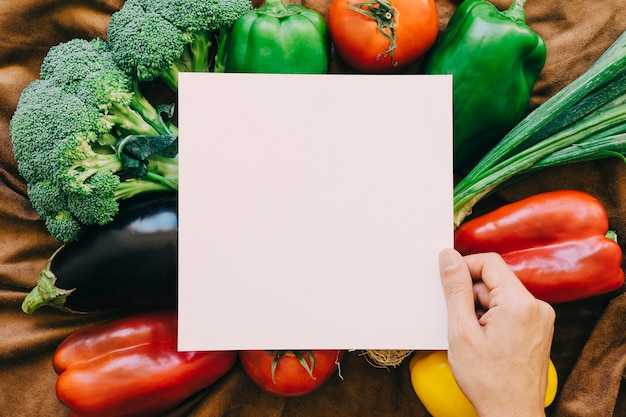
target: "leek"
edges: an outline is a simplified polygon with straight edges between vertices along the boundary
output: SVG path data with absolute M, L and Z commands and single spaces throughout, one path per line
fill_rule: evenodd
M 471 212 L 474 206 L 486 196 L 520 178 L 548 167 L 617 156 L 626 162 L 626 74 L 626 30 L 596 61 L 588 70 L 529 114 L 493 147 L 454 188 L 454 223 L 457 228 Z

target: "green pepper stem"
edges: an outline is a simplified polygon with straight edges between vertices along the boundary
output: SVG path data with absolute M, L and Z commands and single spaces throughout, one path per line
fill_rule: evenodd
M 266 15 L 278 18 L 283 18 L 291 16 L 301 12 L 296 8 L 290 8 L 281 0 L 266 0 L 265 5 L 256 10 L 257 13 Z
M 518 22 L 525 23 L 526 21 L 526 13 L 524 8 L 526 0 L 515 0 L 510 7 L 506 10 L 502 12 L 503 15 L 509 18 Z

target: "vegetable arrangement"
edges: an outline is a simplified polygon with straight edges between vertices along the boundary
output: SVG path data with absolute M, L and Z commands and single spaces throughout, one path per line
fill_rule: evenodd
M 624 285 L 620 248 L 609 232 L 606 211 L 594 197 L 570 190 L 534 196 L 465 222 L 475 205 L 486 196 L 518 179 L 549 166 L 615 156 L 625 159 L 626 147 L 626 34 L 622 35 L 584 75 L 526 116 L 530 95 L 547 56 L 543 40 L 526 25 L 522 0 L 501 12 L 485 0 L 464 0 L 437 41 L 439 18 L 434 0 L 333 0 L 326 21 L 316 11 L 275 0 L 255 9 L 248 0 L 128 0 L 110 19 L 107 39 L 76 39 L 51 47 L 42 64 L 40 77 L 24 89 L 10 126 L 16 161 L 28 187 L 28 197 L 52 235 L 63 244 L 50 258 L 35 287 L 23 302 L 23 311 L 31 313 L 44 305 L 84 312 L 105 309 L 126 309 L 130 316 L 79 331 L 61 343 L 54 356 L 54 369 L 59 373 L 57 396 L 77 416 L 152 416 L 166 411 L 225 375 L 238 359 L 251 381 L 268 394 L 287 397 L 312 394 L 336 372 L 344 352 L 336 350 L 292 351 L 176 352 L 176 305 L 178 152 L 175 100 L 179 72 L 326 73 L 333 52 L 356 72 L 401 73 L 420 63 L 418 73 L 454 75 L 455 168 L 469 171 L 454 188 L 455 246 L 463 253 L 499 251 L 534 295 L 555 304 L 611 292 Z M 444 353 L 416 353 L 410 365 L 413 387 L 432 415 L 472 415 L 473 410 L 454 382 Z M 552 367 L 546 406 L 554 397 L 557 373 Z M 440 381 L 441 392 L 437 392 L 424 379 Z M 140 312 L 147 307 L 163 310 Z
M 624 273 L 621 268 L 622 250 L 614 239 L 614 233 L 608 231 L 608 215 L 600 202 L 590 195 L 582 192 L 565 190 L 538 194 L 501 207 L 491 212 L 462 224 L 455 232 L 455 248 L 463 255 L 482 252 L 496 252 L 500 254 L 529 291 L 536 297 L 550 303 L 559 303 L 583 299 L 617 290 L 624 284 Z
M 626 31 L 610 46 L 586 72 L 534 110 L 501 139 L 454 187 L 454 223 L 458 227 L 471 212 L 473 207 L 486 196 L 518 179 L 548 167 L 610 157 L 624 158 L 626 150 L 626 51 Z
M 110 19 L 107 39 L 74 39 L 52 47 L 45 56 L 38 79 L 24 89 L 10 127 L 18 167 L 28 185 L 29 198 L 50 231 L 63 245 L 53 254 L 21 308 L 29 314 L 46 305 L 78 313 L 119 308 L 127 317 L 74 333 L 59 346 L 52 361 L 58 374 L 57 398 L 77 416 L 150 416 L 164 413 L 199 390 L 210 385 L 231 369 L 238 356 L 237 352 L 176 352 L 176 310 L 177 293 L 178 183 L 178 134 L 174 105 L 179 71 L 223 71 L 276 72 L 289 64 L 289 72 L 327 72 L 330 47 L 325 21 L 319 13 L 298 6 L 269 1 L 266 8 L 254 10 L 249 0 L 175 1 L 128 0 Z M 336 370 L 342 353 L 335 351 L 331 362 L 324 351 L 316 351 L 295 366 L 286 353 L 272 371 L 273 382 L 259 387 L 274 395 L 302 396 L 321 386 Z M 278 38 L 273 27 L 262 29 L 269 19 L 281 24 L 284 30 Z M 148 94 L 160 85 L 166 88 L 163 95 Z M 142 313 L 147 308 L 166 309 Z M 268 57 L 266 46 L 275 48 Z M 228 69 L 226 58 L 231 53 Z
M 20 172 L 28 184 L 28 194 L 33 206 L 45 221 L 50 233 L 59 240 L 65 242 L 77 240 L 85 225 L 102 225 L 111 222 L 119 208 L 119 200 L 154 191 L 178 190 L 177 128 L 171 118 L 175 109 L 171 103 L 152 104 L 142 93 L 142 83 L 159 78 L 177 92 L 177 72 L 182 71 L 206 71 L 219 65 L 220 42 L 225 42 L 228 29 L 241 16 L 253 10 L 248 0 L 180 1 L 164 0 L 160 1 L 130 0 L 109 20 L 108 41 L 75 39 L 52 47 L 43 61 L 39 80 L 33 81 L 23 92 L 11 121 L 10 132 Z

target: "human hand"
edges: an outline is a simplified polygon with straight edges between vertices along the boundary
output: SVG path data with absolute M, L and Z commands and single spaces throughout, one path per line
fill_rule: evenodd
M 444 249 L 439 256 L 440 273 L 448 311 L 449 364 L 457 383 L 474 407 L 480 417 L 543 417 L 551 346 L 554 328 L 555 313 L 550 305 L 533 297 L 527 290 L 500 256 L 494 253 L 478 254 L 463 257 L 453 249 Z

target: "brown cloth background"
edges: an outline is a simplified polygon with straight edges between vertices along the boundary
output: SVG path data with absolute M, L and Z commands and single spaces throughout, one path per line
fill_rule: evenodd
M 104 37 L 109 16 L 123 4 L 123 0 L 4 0 L 0 7 L 0 416 L 52 417 L 67 416 L 68 412 L 56 399 L 54 389 L 56 375 L 51 368 L 51 354 L 62 339 L 80 327 L 106 319 L 108 315 L 75 315 L 46 309 L 27 317 L 20 309 L 21 300 L 35 284 L 37 274 L 58 244 L 48 234 L 27 201 L 24 183 L 17 173 L 8 132 L 8 124 L 22 89 L 38 76 L 39 65 L 50 46 L 75 37 Z M 269 417 L 368 416 L 421 417 L 428 416 L 411 388 L 406 360 L 399 368 L 375 369 L 357 351 L 347 354 L 341 368 L 341 377 L 337 375 L 317 392 L 307 397 L 284 399 L 265 395 L 248 380 L 239 366 L 216 384 L 191 398 L 167 416 L 220 417 Z M 626 295 L 613 295 L 556 306 L 557 320 L 552 356 L 560 376 L 559 395 L 547 415 L 559 417 L 583 417 L 626 416 L 626 399 L 621 388 L 626 362 Z M 626 6 L 623 0 L 528 0 L 526 7 L 529 24 L 547 41 L 548 59 L 535 91 L 532 106 L 536 106 L 582 73 L 626 27 Z M 579 189 L 593 194 L 604 203 L 610 215 L 611 226 L 619 235 L 626 236 L 626 167 L 616 159 L 548 170 L 510 188 L 477 207 L 478 211 L 539 192 L 554 189 Z M 459 1 L 437 0 L 442 29 Z M 301 3 L 326 15 L 330 0 L 309 0 Z M 331 69 L 336 72 L 348 70 L 335 58 Z M 495 4 L 502 8 L 509 6 L 509 1 L 497 0 Z M 494 96 L 498 95 L 498 85 L 493 85 Z

